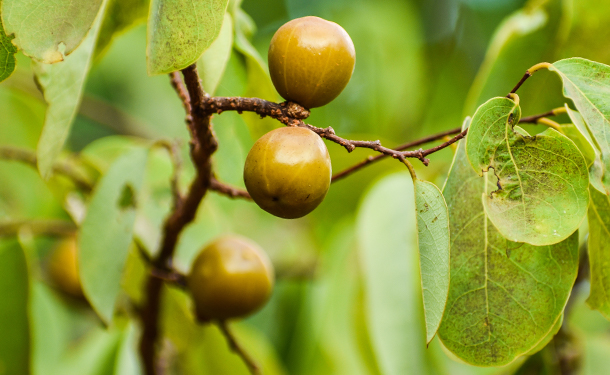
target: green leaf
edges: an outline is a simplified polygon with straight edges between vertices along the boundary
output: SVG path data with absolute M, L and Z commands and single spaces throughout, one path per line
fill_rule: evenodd
M 517 102 L 506 98 L 494 98 L 481 105 L 473 117 L 466 141 L 466 151 L 472 167 L 481 176 L 491 168 L 497 179 L 497 187 L 482 197 L 487 216 L 503 236 L 515 242 L 525 242 L 536 246 L 549 245 L 562 241 L 576 231 L 585 217 L 589 199 L 588 190 L 588 173 L 584 158 L 573 142 L 553 129 L 549 129 L 533 137 L 515 132 L 512 127 L 519 121 L 521 111 Z
M 589 256 L 591 289 L 587 303 L 590 307 L 599 311 L 610 321 L 610 269 L 607 264 L 610 257 L 610 198 L 606 195 L 597 191 L 596 189 L 590 189 L 591 195 L 591 203 L 588 216 L 589 222 L 588 252 Z
M 29 367 L 30 337 L 28 317 L 28 301 L 29 289 L 28 270 L 24 253 L 16 241 L 0 241 L 0 297 L 0 332 L 0 369 L 3 374 L 29 374 Z
M 84 293 L 94 309 L 105 323 L 111 323 L 116 299 L 121 289 L 121 277 L 127 257 L 135 219 L 135 210 L 138 205 L 138 195 L 142 182 L 148 154 L 148 150 L 143 148 L 136 148 L 118 158 L 110 167 L 96 187 L 80 230 L 79 243 L 79 266 Z
M 466 145 L 460 141 L 443 193 L 449 209 L 451 241 L 451 279 L 447 306 L 438 334 L 445 346 L 459 358 L 471 364 L 481 366 L 501 366 L 507 364 L 536 347 L 551 331 L 562 314 L 576 276 L 578 267 L 578 232 L 558 244 L 540 247 L 508 241 L 503 237 L 486 217 L 481 197 L 496 188 L 495 180 L 488 174 L 482 178 L 473 171 L 466 156 Z
M 147 67 L 149 75 L 155 75 L 167 73 L 183 69 L 197 61 L 203 53 L 219 35 L 227 6 L 229 0 L 203 0 L 197 1 L 165 0 L 151 0 L 148 22 Z
M 589 180 L 591 185 L 598 190 L 605 193 L 605 189 L 602 182 L 603 174 L 603 167 L 601 159 L 601 154 L 598 148 L 593 145 L 595 145 L 584 120 L 580 113 L 569 108 L 567 104 L 565 104 L 567 113 L 572 121 L 572 124 L 561 125 L 561 132 L 573 140 L 583 154 L 589 167 Z
M 103 55 L 115 36 L 125 31 L 134 25 L 139 23 L 145 20 L 148 14 L 148 10 L 150 5 L 150 0 L 108 0 L 107 9 L 104 16 L 95 49 L 94 57 L 98 58 Z
M 220 82 L 228 62 L 230 58 L 233 44 L 233 21 L 229 14 L 225 14 L 223 23 L 218 37 L 203 54 L 197 62 L 198 70 L 201 77 L 204 90 L 209 94 L 213 95 Z
M 93 23 L 101 7 L 103 0 L 60 0 L 50 1 L 28 0 L 2 0 L 1 7 L 2 20 L 7 35 L 15 34 L 13 43 L 27 55 L 38 61 L 49 64 L 60 62 L 80 45 Z
M 238 7 L 233 16 L 235 25 L 235 47 L 246 58 L 247 80 L 246 91 L 243 96 L 250 97 L 256 97 L 275 102 L 281 100 L 270 78 L 266 64 L 256 49 L 249 41 L 249 36 L 254 33 L 255 25 L 248 15 Z M 277 127 L 277 122 L 269 117 L 261 118 L 257 114 L 250 112 L 245 112 L 241 115 L 249 128 L 252 138 L 257 139 L 261 136 Z
M 140 361 L 139 354 L 137 350 L 138 346 L 138 333 L 134 324 L 128 324 L 122 336 L 121 341 L 119 344 L 115 365 L 114 372 L 115 375 L 135 374 L 143 374 L 142 368 Z
M 606 194 L 610 194 L 610 176 L 608 172 L 610 168 L 610 138 L 607 133 L 610 128 L 610 66 L 580 58 L 571 58 L 558 61 L 551 65 L 549 70 L 554 71 L 561 77 L 564 89 L 564 95 L 571 99 L 584 120 L 588 131 L 581 130 L 585 137 L 589 134 L 596 147 L 601 153 L 601 163 L 596 166 L 593 182 L 594 186 L 599 186 L 598 180 L 601 173 L 601 183 Z
M 415 179 L 414 182 L 417 219 L 421 279 L 426 326 L 427 344 L 432 340 L 438 329 L 446 305 L 449 287 L 450 275 L 450 258 L 449 221 L 446 203 L 440 190 L 432 183 Z
M 0 17 L 0 82 L 1 82 L 8 78 L 12 73 L 15 69 L 16 65 L 16 60 L 14 55 L 18 50 L 11 42 L 12 38 L 8 37 L 5 33 L 2 22 L 2 20 Z
M 52 171 L 52 167 L 68 136 L 82 97 L 85 81 L 89 71 L 94 47 L 102 17 L 101 14 L 95 22 L 90 32 L 78 49 L 61 63 L 51 65 L 35 62 L 33 66 L 37 81 L 42 88 L 48 106 L 45 117 L 45 123 L 38 144 L 37 152 L 39 172 L 44 179 L 48 179 Z
M 417 224 L 415 212 L 415 200 L 412 181 L 408 174 L 402 173 L 389 176 L 378 182 L 367 194 L 358 211 L 357 229 L 365 295 L 365 303 L 372 345 L 382 374 L 424 374 L 429 373 L 428 353 L 424 344 L 426 340 L 421 309 L 421 297 L 417 254 Z

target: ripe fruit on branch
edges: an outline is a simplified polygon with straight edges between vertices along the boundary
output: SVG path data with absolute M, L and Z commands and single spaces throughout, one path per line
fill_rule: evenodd
M 244 180 L 246 187 L 252 198 L 262 209 L 278 217 L 289 219 L 302 217 L 316 208 L 323 200 L 330 186 L 332 169 L 330 159 L 327 148 L 321 138 L 311 130 L 301 127 L 286 127 L 276 129 L 266 134 L 257 141 L 250 151 L 246 159 L 244 171 Z
M 188 279 L 188 286 L 194 300 L 196 314 L 199 321 L 222 320 L 246 316 L 259 309 L 270 297 L 274 282 L 273 269 L 268 257 L 259 246 L 247 239 L 236 236 L 225 236 L 217 239 L 205 247 L 198 255 L 194 261 Z
M 51 280 L 57 287 L 61 291 L 73 297 L 79 298 L 83 298 L 83 293 L 78 271 L 77 252 L 77 242 L 75 237 L 68 237 L 61 242 L 53 251 L 50 257 L 48 265 L 48 274 Z
M 350 80 L 355 64 L 355 50 L 352 40 L 344 29 L 337 24 L 317 17 L 310 16 L 292 20 L 280 27 L 271 40 L 268 57 L 271 78 L 277 90 L 284 99 L 295 102 L 308 109 L 322 106 L 329 103 L 340 94 Z

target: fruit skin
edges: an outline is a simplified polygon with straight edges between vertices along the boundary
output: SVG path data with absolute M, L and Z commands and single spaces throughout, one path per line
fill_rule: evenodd
M 273 268 L 267 256 L 259 246 L 246 238 L 232 235 L 219 238 L 206 246 L 198 255 L 194 261 L 187 280 L 189 289 L 195 303 L 195 311 L 199 321 L 221 320 L 247 316 L 262 307 L 271 295 L 274 283 Z
M 254 145 L 247 156 L 244 169 L 244 180 L 246 187 L 252 198 L 262 209 L 278 217 L 289 219 L 302 217 L 316 208 L 323 200 L 330 186 L 332 171 L 330 157 L 327 149 L 321 138 L 311 130 L 301 127 L 285 127 L 276 129 L 262 136 Z
M 280 27 L 271 40 L 268 57 L 271 78 L 276 89 L 284 99 L 295 102 L 309 109 L 322 106 L 329 103 L 338 96 L 350 80 L 355 64 L 355 50 L 352 40 L 344 29 L 337 24 L 317 17 L 310 16 L 292 20 Z
M 84 297 L 79 276 L 77 256 L 77 242 L 75 237 L 70 237 L 63 240 L 53 251 L 49 260 L 48 267 L 48 274 L 50 278 L 59 290 L 73 297 L 80 298 Z

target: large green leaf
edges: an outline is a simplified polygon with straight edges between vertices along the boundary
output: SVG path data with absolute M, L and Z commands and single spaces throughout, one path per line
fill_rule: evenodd
M 29 287 L 28 272 L 25 255 L 17 242 L 12 240 L 0 242 L 0 296 L 0 332 L 0 368 L 3 374 L 29 374 L 29 368 L 30 336 L 28 318 L 28 291 Z
M 588 246 L 591 280 L 591 288 L 589 297 L 586 302 L 590 307 L 599 311 L 608 319 L 610 319 L 610 269 L 608 265 L 610 258 L 610 198 L 606 195 L 597 191 L 596 189 L 590 189 L 591 193 L 591 204 L 589 208 L 589 229 Z
M 3 27 L 1 17 L 0 19 L 0 82 L 1 82 L 10 76 L 15 69 L 16 63 L 14 54 L 18 51 L 16 47 L 11 43 L 11 38 L 6 35 Z
M 432 340 L 438 329 L 446 304 L 449 287 L 450 275 L 450 251 L 449 220 L 446 203 L 440 190 L 432 183 L 415 179 L 414 184 L 417 215 L 417 221 L 421 279 L 426 327 L 426 334 L 428 343 Z
M 48 105 L 45 117 L 45 123 L 38 144 L 37 153 L 39 170 L 43 178 L 47 179 L 50 175 L 54 161 L 59 154 L 68 136 L 82 97 L 85 81 L 90 68 L 93 52 L 103 13 L 102 9 L 91 30 L 80 47 L 70 56 L 66 57 L 62 63 L 52 65 L 40 63 L 34 63 L 34 71 L 38 82 L 44 92 L 45 99 Z
M 213 96 L 224 72 L 227 64 L 230 58 L 233 44 L 233 21 L 229 14 L 225 14 L 223 23 L 218 37 L 203 54 L 197 62 L 198 70 L 201 77 L 204 90 L 209 94 Z
M 28 0 L 2 0 L 1 5 L 1 13 L 5 31 L 9 35 L 14 34 L 15 38 L 12 42 L 27 55 L 41 62 L 49 64 L 61 61 L 78 47 L 91 27 L 104 0 L 60 0 L 50 1 Z
M 583 156 L 572 141 L 553 129 L 549 129 L 533 137 L 515 132 L 513 126 L 519 121 L 521 112 L 518 103 L 508 98 L 494 98 L 481 105 L 473 117 L 466 141 L 466 151 L 472 167 L 481 176 L 493 169 L 493 173 L 497 178 L 497 187 L 483 196 L 483 202 L 487 216 L 503 236 L 515 242 L 524 242 L 538 246 L 554 244 L 563 240 L 576 231 L 585 217 L 589 200 L 587 167 Z
M 563 81 L 564 95 L 572 100 L 577 109 L 583 117 L 595 145 L 601 153 L 601 162 L 595 175 L 594 186 L 598 186 L 600 177 L 606 194 L 610 194 L 610 177 L 609 173 L 610 163 L 610 66 L 580 58 L 569 58 L 553 63 L 549 70 L 557 72 Z
M 208 0 L 192 1 L 170 0 L 151 0 L 148 22 L 147 65 L 149 75 L 165 74 L 182 69 L 196 62 L 203 53 L 219 35 L 227 6 L 229 0 Z
M 138 204 L 138 195 L 142 182 L 148 154 L 148 150 L 143 148 L 136 148 L 124 154 L 113 163 L 96 187 L 80 230 L 79 243 L 79 266 L 83 290 L 90 303 L 104 322 L 109 323 L 112 319 L 116 300 L 121 288 L 121 277 L 128 253 L 128 248 L 132 238 L 132 232 L 135 219 L 135 211 Z
M 366 312 L 368 320 L 372 345 L 381 373 L 386 374 L 425 374 L 430 372 L 429 354 L 425 348 L 426 337 L 423 322 L 417 253 L 417 224 L 415 212 L 415 200 L 412 181 L 409 175 L 403 172 L 385 178 L 377 183 L 366 196 L 358 212 L 357 230 L 364 283 Z
M 479 177 L 472 169 L 466 156 L 465 144 L 460 142 L 443 192 L 449 208 L 451 243 L 451 279 L 447 307 L 438 333 L 444 345 L 457 356 L 468 363 L 481 366 L 499 366 L 507 364 L 536 347 L 551 331 L 562 314 L 577 273 L 578 263 L 578 232 L 558 244 L 540 247 L 512 242 L 504 238 L 486 217 L 481 198 L 497 187 L 492 176 Z

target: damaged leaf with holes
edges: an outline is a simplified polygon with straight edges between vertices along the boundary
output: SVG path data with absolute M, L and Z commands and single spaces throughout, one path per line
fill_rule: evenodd
M 562 315 L 578 270 L 578 231 L 565 240 L 554 245 L 540 246 L 512 242 L 503 237 L 487 217 L 480 196 L 487 195 L 497 187 L 492 174 L 486 174 L 482 177 L 473 171 L 467 158 L 464 142 L 460 141 L 443 193 L 449 210 L 451 241 L 451 277 L 447 305 L 438 334 L 445 346 L 458 357 L 468 363 L 479 366 L 501 366 L 511 363 L 521 355 L 528 354 L 548 337 Z
M 108 324 L 112 319 L 116 301 L 121 289 L 121 277 L 127 258 L 129 246 L 132 240 L 136 211 L 137 195 L 144 179 L 144 172 L 148 156 L 148 149 L 139 147 L 126 152 L 114 161 L 96 187 L 80 230 L 79 243 L 79 265 L 84 294 L 103 321 Z
M 505 98 L 493 98 L 480 106 L 473 117 L 466 141 L 466 152 L 472 168 L 481 176 L 486 175 L 496 186 L 483 195 L 483 205 L 488 218 L 502 235 L 514 242 L 523 242 L 538 246 L 555 244 L 567 238 L 576 231 L 586 216 L 589 199 L 588 188 L 589 183 L 587 166 L 584 158 L 572 140 L 551 128 L 531 137 L 522 128 L 517 131 L 513 128 L 520 118 L 521 112 L 516 95 L 516 100 Z

